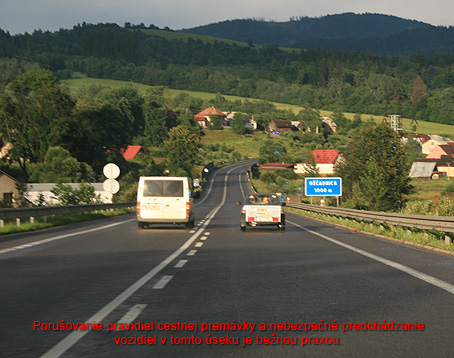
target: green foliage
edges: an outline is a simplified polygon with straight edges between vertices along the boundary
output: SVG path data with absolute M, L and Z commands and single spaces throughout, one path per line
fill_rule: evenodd
M 453 123 L 450 88 L 454 83 L 453 54 L 441 52 L 450 49 L 439 47 L 440 52 L 430 52 L 430 57 L 422 50 L 405 58 L 396 56 L 388 57 L 350 51 L 311 49 L 306 46 L 304 51 L 294 50 L 284 51 L 275 45 L 261 46 L 241 46 L 227 42 L 203 41 L 184 34 L 171 33 L 172 37 L 155 35 L 151 30 L 132 31 L 113 24 L 103 24 L 91 25 L 83 24 L 51 34 L 39 31 L 29 34 L 11 36 L 0 31 L 0 90 L 17 75 L 34 68 L 48 68 L 61 78 L 69 78 L 75 71 L 97 78 L 108 78 L 183 89 L 246 96 L 267 100 L 356 113 L 370 113 L 378 115 L 386 115 L 397 108 L 389 108 L 389 102 L 399 94 L 411 100 L 413 106 L 402 106 L 403 116 L 443 123 Z M 193 115 L 202 109 L 203 101 L 186 98 L 183 94 L 170 106 L 177 111 L 181 108 L 188 108 Z M 123 115 L 127 114 L 126 106 L 137 102 L 123 92 L 121 106 Z M 447 41 L 453 29 L 432 29 Z M 130 130 L 136 134 L 141 121 L 136 117 Z M 267 116 L 257 116 L 257 120 L 262 128 L 267 124 Z M 212 102 L 223 106 L 223 97 L 219 94 Z M 250 108 L 240 109 L 247 113 L 254 113 Z M 396 49 L 401 50 L 400 44 Z
M 281 143 L 271 140 L 267 140 L 260 148 L 259 153 L 260 157 L 259 159 L 261 163 L 285 162 L 286 158 L 286 148 Z
M 267 184 L 271 184 L 276 183 L 277 176 L 275 172 L 268 171 L 270 172 L 265 172 L 260 175 L 260 179 L 265 183 Z
M 277 169 L 275 172 L 277 176 L 281 177 L 288 180 L 295 180 L 301 177 L 292 170 L 286 169 Z
M 240 161 L 242 157 L 241 153 L 237 152 L 238 151 L 233 151 L 232 154 L 232 159 L 235 161 Z
M 0 98 L 0 132 L 5 140 L 11 142 L 13 146 L 8 155 L 21 165 L 23 171 L 27 174 L 26 163 L 42 163 L 49 147 L 61 144 L 70 133 L 70 128 L 72 121 L 72 111 L 74 107 L 74 103 L 67 92 L 60 86 L 57 78 L 49 71 L 31 71 L 19 76 L 9 84 L 7 90 Z
M 50 147 L 45 158 L 44 163 L 39 163 L 30 167 L 30 182 L 51 183 L 62 182 L 73 183 L 77 183 L 81 181 L 95 181 L 95 175 L 91 167 L 85 163 L 78 162 L 76 158 L 72 157 L 69 151 L 60 147 Z
M 308 177 L 319 177 L 319 169 L 316 162 L 314 157 L 311 155 L 309 155 L 305 162 L 305 176 Z
M 235 113 L 235 114 L 230 124 L 233 132 L 237 134 L 242 135 L 246 133 L 245 122 L 246 120 L 250 118 L 242 113 Z
M 199 150 L 201 146 L 200 141 L 200 137 L 193 133 L 192 133 L 186 128 L 182 126 L 178 126 L 171 129 L 169 133 L 169 139 L 165 143 L 165 147 L 167 151 L 168 166 L 171 175 L 181 176 L 179 175 L 187 176 L 191 176 L 192 167 L 193 167 L 197 159 Z
M 95 194 L 94 187 L 90 185 L 85 183 L 81 183 L 77 189 L 73 189 L 72 187 L 68 185 L 63 183 L 59 183 L 50 191 L 56 198 L 61 205 L 79 205 L 96 203 L 100 202 L 99 196 Z
M 400 209 L 405 204 L 405 196 L 409 194 L 412 188 L 408 176 L 409 170 L 406 153 L 400 142 L 400 137 L 388 126 L 383 124 L 378 126 L 362 129 L 353 139 L 351 143 L 343 154 L 345 160 L 340 162 L 335 169 L 336 175 L 343 178 L 343 198 L 347 201 L 353 202 L 355 205 L 379 211 L 394 211 Z

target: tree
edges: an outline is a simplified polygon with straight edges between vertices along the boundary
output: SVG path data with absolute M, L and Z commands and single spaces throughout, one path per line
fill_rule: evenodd
M 417 76 L 417 77 L 413 83 L 413 87 L 412 94 L 410 99 L 413 105 L 414 105 L 423 97 L 427 95 L 427 89 L 425 84 L 421 77 L 422 76 Z
M 76 158 L 72 157 L 69 151 L 61 147 L 51 147 L 47 152 L 44 163 L 37 163 L 30 167 L 30 182 L 50 183 L 63 182 L 77 183 L 81 181 L 95 181 L 95 175 L 91 167 L 84 163 L 78 162 Z
M 200 136 L 201 132 L 201 128 L 197 121 L 194 117 L 189 111 L 185 111 L 185 112 L 180 114 L 178 117 L 178 121 L 180 125 L 186 128 L 192 133 L 198 136 Z
M 270 140 L 268 140 L 260 147 L 259 151 L 260 163 L 272 162 L 285 162 L 286 156 L 286 149 L 281 143 Z
M 153 108 L 147 105 L 144 110 L 145 114 L 145 127 L 144 134 L 153 146 L 160 146 L 168 137 L 168 129 L 166 126 L 166 110 L 163 108 Z
M 313 155 L 309 155 L 306 161 L 304 166 L 305 174 L 306 177 L 317 177 L 320 175 L 318 166 Z
M 50 71 L 40 70 L 29 72 L 19 76 L 9 84 L 4 94 L 0 99 L 0 132 L 5 140 L 12 143 L 13 147 L 9 153 L 10 157 L 19 163 L 25 175 L 28 176 L 26 163 L 42 163 L 49 147 L 65 143 L 70 133 L 70 125 L 74 122 L 73 111 L 75 104 L 66 90 L 61 87 L 57 78 Z
M 71 137 L 67 144 L 70 151 L 80 162 L 88 163 L 98 173 L 105 163 L 106 165 L 108 153 L 118 153 L 130 143 L 131 139 L 124 117 L 120 108 L 114 104 L 109 102 L 103 102 L 98 98 L 91 99 L 87 98 L 78 102 L 75 114 L 77 122 L 72 128 Z
M 100 196 L 96 194 L 93 186 L 89 184 L 85 183 L 81 183 L 78 188 L 73 189 L 70 185 L 59 183 L 50 191 L 55 197 L 61 205 L 80 205 L 85 204 L 100 203 Z
M 144 99 L 139 93 L 137 89 L 132 87 L 122 87 L 100 94 L 101 102 L 109 102 L 118 107 L 123 117 L 124 126 L 128 131 L 129 135 L 132 137 L 142 133 L 144 128 L 145 123 L 143 111 Z
M 178 126 L 169 130 L 169 139 L 165 143 L 165 147 L 167 151 L 168 166 L 171 174 L 176 175 L 192 176 L 191 173 L 193 167 L 196 161 L 201 144 L 200 137 L 193 133 L 192 133 L 186 128 L 182 126 Z
M 233 132 L 237 134 L 241 135 L 245 134 L 246 130 L 245 125 L 245 121 L 247 118 L 247 116 L 241 113 L 235 113 L 235 114 L 231 122 L 231 127 Z
M 385 123 L 377 126 L 365 128 L 355 135 L 351 143 L 343 154 L 344 158 L 335 168 L 335 174 L 343 178 L 343 199 L 357 207 L 366 207 L 371 210 L 384 211 L 395 211 L 401 208 L 404 203 L 405 196 L 410 193 L 412 188 L 409 177 L 409 167 L 405 150 L 401 144 L 399 136 Z
M 310 127 L 311 132 L 316 132 L 316 128 L 317 126 L 321 126 L 320 116 L 319 112 L 312 109 L 307 106 L 305 108 L 298 113 L 296 117 L 302 124 L 305 130 Z

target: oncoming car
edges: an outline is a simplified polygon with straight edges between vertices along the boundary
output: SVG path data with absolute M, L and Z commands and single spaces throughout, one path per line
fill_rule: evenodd
M 251 193 L 246 198 L 245 203 L 242 207 L 240 214 L 240 227 L 243 232 L 249 227 L 266 226 L 274 226 L 283 231 L 285 230 L 285 213 L 282 207 L 286 204 L 281 201 L 279 195 L 272 193 Z

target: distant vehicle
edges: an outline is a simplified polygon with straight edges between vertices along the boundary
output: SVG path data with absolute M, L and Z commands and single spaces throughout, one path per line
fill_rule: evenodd
M 157 176 L 153 177 L 140 177 L 138 186 L 137 197 L 137 212 L 138 228 L 144 228 L 154 224 L 183 224 L 188 228 L 193 228 L 195 219 L 193 208 L 193 201 L 192 194 L 191 179 L 186 177 L 172 177 Z
M 252 193 L 247 196 L 244 204 L 242 207 L 240 215 L 240 227 L 243 232 L 249 227 L 266 226 L 275 226 L 282 231 L 285 231 L 285 213 L 282 207 L 286 204 L 280 200 L 280 196 L 272 193 Z M 238 204 L 243 205 L 240 201 Z

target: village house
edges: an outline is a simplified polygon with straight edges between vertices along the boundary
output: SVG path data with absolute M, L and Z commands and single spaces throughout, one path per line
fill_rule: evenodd
M 401 138 L 401 142 L 403 146 L 404 145 L 407 144 L 410 139 L 414 140 L 419 146 L 421 152 L 422 146 L 425 142 L 426 142 L 430 140 L 430 136 L 425 134 L 409 134 L 405 133 Z
M 199 126 L 204 129 L 208 127 L 208 125 L 211 121 L 210 115 L 211 116 L 217 116 L 222 126 L 227 125 L 228 125 L 227 119 L 227 115 L 223 112 L 214 107 L 209 107 L 195 115 L 194 114 L 194 118 L 198 121 Z
M 272 120 L 268 125 L 266 129 L 266 132 L 272 135 L 278 135 L 281 133 L 289 132 L 294 131 L 300 131 L 302 130 L 302 126 L 300 122 L 299 121 L 281 120 Z
M 141 146 L 137 145 L 129 145 L 127 148 L 122 150 L 121 153 L 124 158 L 124 159 L 129 160 L 133 159 L 140 153 L 145 155 L 148 156 L 148 154 L 146 150 Z
M 334 167 L 337 162 L 341 159 L 341 151 L 334 149 L 323 149 L 321 150 L 313 150 L 311 153 L 313 157 L 320 175 L 321 176 L 328 176 L 334 174 Z M 309 168 L 307 163 L 297 163 L 295 166 L 295 173 L 300 174 L 306 174 Z
M 323 127 L 326 134 L 336 134 L 337 132 L 337 124 L 329 117 L 320 117 L 320 118 L 323 123 Z
M 7 157 L 8 153 L 12 148 L 12 143 L 8 142 L 4 143 L 4 141 L 3 143 L 0 137 L 0 158 L 2 158 Z
M 254 131 L 257 130 L 257 121 L 253 120 L 255 119 L 245 120 L 245 129 L 250 131 Z
M 0 199 L 4 205 L 17 207 L 19 203 L 20 198 L 20 194 L 16 187 L 16 184 L 20 184 L 20 182 L 8 174 L 0 170 Z
M 443 156 L 445 156 L 454 157 L 454 142 L 448 142 L 447 144 L 443 144 L 435 146 L 431 152 L 425 157 L 428 159 L 439 159 Z
M 422 145 L 422 151 L 420 151 L 424 154 L 430 154 L 435 147 L 439 145 L 443 145 L 446 144 L 451 141 L 441 137 L 442 136 L 435 135 L 431 135 L 429 140 L 425 141 Z

